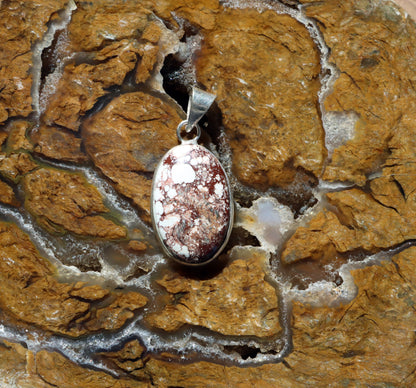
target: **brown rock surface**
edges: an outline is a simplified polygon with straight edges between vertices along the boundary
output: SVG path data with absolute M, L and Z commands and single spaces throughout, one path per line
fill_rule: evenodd
M 328 210 L 324 210 L 316 215 L 310 222 L 307 227 L 299 227 L 287 242 L 281 256 L 281 260 L 286 264 L 290 264 L 299 260 L 306 259 L 319 260 L 322 264 L 326 264 L 334 260 L 338 252 L 345 252 L 352 249 L 358 245 L 355 231 L 342 224 L 334 213 Z
M 4 177 L 10 180 L 15 182 L 19 181 L 21 177 L 32 171 L 38 167 L 38 165 L 29 154 L 24 152 L 20 153 L 15 153 L 7 154 L 0 152 L 0 174 Z
M 68 27 L 71 49 L 76 52 L 89 52 L 97 50 L 116 41 L 120 41 L 124 39 L 139 38 L 141 33 L 147 25 L 151 11 L 146 8 L 146 5 L 150 5 L 150 2 L 117 0 L 109 2 L 105 0 L 100 0 L 92 2 L 77 1 L 77 7 L 72 16 L 71 22 Z
M 70 361 L 60 354 L 55 352 L 49 352 L 42 350 L 36 354 L 36 374 L 47 384 L 46 387 L 54 387 L 58 386 L 68 388 L 73 387 L 94 388 L 98 387 L 107 388 L 124 388 L 145 387 L 151 384 L 143 384 L 134 380 L 132 381 L 125 378 L 116 378 L 106 373 L 99 371 L 93 371 L 83 368 L 75 363 Z
M 395 131 L 389 143 L 390 153 L 384 164 L 381 177 L 374 179 L 370 182 L 370 187 L 374 198 L 386 207 L 390 207 L 403 217 L 408 218 L 408 224 L 413 225 L 413 220 L 416 210 L 416 199 L 415 195 L 416 185 L 415 181 L 416 167 L 414 162 L 416 157 L 416 138 L 414 130 L 415 125 L 416 113 L 411 114 L 402 119 Z
M 144 83 L 151 77 L 151 74 L 154 69 L 156 64 L 158 61 L 160 48 L 156 45 L 148 43 L 140 46 L 138 52 L 140 56 L 140 60 L 136 70 L 135 81 L 137 84 Z M 150 39 L 156 38 L 152 34 L 149 38 Z
M 3 130 L 0 130 L 0 145 L 2 145 L 6 140 L 8 136 L 8 133 Z
M 236 176 L 245 184 L 265 189 L 271 186 L 285 186 L 293 181 L 298 167 L 319 176 L 325 159 L 324 135 L 317 106 L 317 94 L 320 88 L 318 77 L 320 70 L 319 54 L 306 28 L 296 20 L 286 15 L 280 15 L 273 11 L 258 12 L 250 9 L 224 9 L 217 15 L 215 29 L 206 32 L 203 46 L 197 61 L 197 79 L 210 91 L 217 94 L 217 103 L 221 111 L 225 132 L 228 136 L 233 156 L 233 169 Z
M 99 98 L 108 93 L 107 89 L 111 86 L 116 85 L 121 85 L 127 73 L 134 68 L 137 60 L 136 54 L 138 49 L 135 41 L 124 40 L 107 46 L 95 54 L 91 59 L 100 62 L 95 65 L 84 63 L 78 65 L 72 64 L 67 65 L 57 87 L 57 91 L 49 98 L 49 102 L 46 110 L 44 114 L 43 119 L 47 125 L 58 125 L 76 131 L 78 130 L 80 123 L 80 119 L 86 112 L 92 108 Z
M 0 180 L 0 202 L 10 205 L 14 206 L 18 206 L 19 204 L 18 200 L 16 199 L 15 194 L 12 187 L 11 187 L 6 183 Z
M 163 62 L 167 42 L 158 42 L 164 34 L 163 30 L 168 31 L 162 22 L 156 20 L 150 9 L 150 3 L 117 1 L 111 2 L 99 1 L 97 2 L 79 2 L 73 14 L 69 25 L 68 44 L 65 48 L 66 52 L 84 52 L 75 63 L 67 64 L 57 86 L 56 92 L 50 97 L 43 118 L 47 125 L 58 125 L 74 131 L 78 131 L 82 118 L 86 112 L 93 108 L 99 98 L 111 93 L 110 88 L 121 85 L 129 72 L 134 70 L 136 84 L 147 82 L 157 64 Z
M 392 247 L 416 237 L 416 222 L 415 201 L 413 191 L 407 201 L 405 200 L 393 178 L 385 177 L 376 179 L 371 182 L 371 192 L 367 193 L 359 189 L 353 189 L 326 194 L 330 204 L 336 207 L 338 212 L 338 217 L 331 211 L 325 210 L 313 218 L 307 227 L 300 227 L 285 244 L 285 248 L 282 254 L 282 261 L 287 264 L 303 259 L 310 259 L 319 260 L 323 263 L 329 262 L 336 257 L 337 252 L 345 252 L 352 251 L 358 248 L 373 252 Z
M 138 252 L 142 252 L 146 251 L 148 247 L 144 242 L 135 240 L 131 240 L 128 244 L 128 248 L 134 251 Z
M 160 67 L 172 47 L 179 51 L 165 63 L 186 60 L 184 78 L 165 66 L 163 81 L 185 83 L 172 93 L 180 101 L 182 88 L 196 81 L 219 96 L 210 118 L 223 124 L 231 148 L 234 178 L 262 190 L 284 185 L 292 210 L 319 177 L 332 181 L 351 181 L 363 187 L 349 189 L 323 184 L 316 189 L 338 187 L 326 195 L 329 205 L 285 242 L 282 258 L 292 270 L 311 260 L 333 268 L 352 252 L 379 251 L 407 241 L 406 247 L 414 243 L 416 227 L 416 187 L 415 24 L 387 1 L 359 0 L 308 1 L 302 12 L 316 21 L 330 50 L 329 60 L 341 73 L 325 99 L 325 110 L 342 118 L 343 112 L 358 116 L 354 138 L 337 148 L 327 162 L 317 94 L 321 87 L 319 49 L 302 23 L 272 10 L 276 3 L 266 3 L 264 9 L 227 9 L 228 2 L 214 0 L 78 1 L 68 26 L 56 36 L 51 48 L 44 52 L 42 76 L 62 65 L 63 73 L 55 91 L 44 90 L 51 96 L 43 118 L 19 119 L 31 113 L 32 48 L 65 3 L 46 1 L 0 1 L 0 123 L 13 119 L 0 129 L 0 175 L 0 200 L 13 204 L 15 196 L 26 194 L 26 208 L 8 209 L 2 217 L 30 220 L 28 209 L 49 232 L 73 232 L 73 236 L 53 237 L 50 246 L 60 242 L 63 255 L 74 256 L 88 268 L 92 255 L 101 255 L 104 268 L 80 274 L 81 281 L 59 282 L 54 267 L 38 253 L 26 234 L 10 223 L 0 222 L 0 326 L 17 342 L 27 334 L 27 346 L 40 347 L 37 355 L 18 343 L 0 343 L 0 385 L 26 387 L 177 387 L 415 386 L 416 248 L 408 248 L 388 262 L 352 271 L 358 295 L 344 306 L 315 308 L 295 302 L 288 315 L 285 309 L 286 283 L 280 290 L 273 287 L 259 247 L 245 257 L 234 255 L 221 271 L 201 277 L 152 258 L 158 252 L 146 228 L 128 219 L 129 228 L 142 228 L 143 234 L 130 230 L 123 243 L 105 241 L 126 236 L 127 231 L 112 221 L 100 195 L 80 174 L 61 171 L 36 162 L 31 153 L 72 163 L 87 162 L 82 148 L 118 191 L 131 199 L 147 222 L 152 171 L 162 155 L 177 143 L 175 129 L 182 116 L 172 103 L 152 90 L 161 86 Z M 199 352 L 170 354 L 169 339 L 181 337 L 182 330 L 191 337 L 214 343 L 228 356 L 241 352 L 240 362 L 260 363 L 280 333 L 290 332 L 293 345 L 283 361 L 244 368 L 224 364 L 221 358 L 199 363 Z M 152 302 L 162 306 L 157 313 L 153 305 L 125 333 L 120 329 L 147 301 L 135 288 L 134 284 L 147 288 Z M 79 347 L 97 368 L 104 365 L 114 374 L 79 365 L 58 352 L 70 354 Z M 117 291 L 95 284 L 102 281 L 121 283 L 128 272 L 128 292 Z M 233 245 L 259 244 L 254 236 L 237 231 Z M 149 337 L 138 338 L 143 324 Z M 85 236 L 101 236 L 99 241 L 84 240 Z M 110 335 L 113 346 L 102 352 Z M 201 38 L 202 50 L 193 52 Z M 26 137 L 30 131 L 35 150 Z M 157 340 L 169 342 L 165 350 Z M 255 3 L 238 2 L 242 8 Z M 46 240 L 52 236 L 46 233 L 38 238 Z M 235 347 L 241 335 L 241 350 Z M 104 330 L 119 331 L 101 335 Z
M 371 1 L 356 2 L 352 1 L 311 2 L 307 1 L 308 5 L 305 9 L 308 16 L 318 20 L 325 40 L 330 49 L 329 61 L 338 67 L 340 75 L 334 85 L 333 90 L 325 101 L 325 110 L 338 112 L 351 111 L 358 113 L 359 120 L 355 128 L 355 137 L 346 144 L 335 150 L 331 161 L 326 168 L 323 177 L 328 180 L 352 181 L 361 185 L 365 183 L 367 174 L 371 173 L 388 154 L 390 149 L 389 141 L 402 120 L 413 114 L 415 109 L 416 93 L 414 89 L 416 61 L 416 32 L 414 23 L 410 18 L 406 18 L 391 2 L 376 3 Z M 415 137 L 414 125 L 411 131 Z
M 85 323 L 86 329 L 91 332 L 98 331 L 102 329 L 109 330 L 115 330 L 120 328 L 126 321 L 134 316 L 134 311 L 142 307 L 146 304 L 147 299 L 139 293 L 131 291 L 133 292 L 119 293 L 114 292 L 112 299 L 108 305 L 104 308 L 100 308 L 96 310 L 93 319 L 88 318 Z
M 293 369 L 302 368 L 305 375 L 305 381 L 318 381 L 322 372 L 329 381 L 347 381 L 351 384 L 363 383 L 376 385 L 382 383 L 397 386 L 411 386 L 415 378 L 414 372 L 415 362 L 414 331 L 410 328 L 415 326 L 415 280 L 413 274 L 416 263 L 416 249 L 412 247 L 393 258 L 393 262 L 353 271 L 354 280 L 358 288 L 357 296 L 348 304 L 335 309 L 325 308 L 312 309 L 299 305 L 295 305 L 294 314 L 294 346 L 297 350 L 286 359 Z M 383 349 L 383 354 L 380 358 L 380 349 Z M 316 367 L 321 373 L 316 373 Z
M 0 342 L 0 368 L 2 371 L 0 378 L 0 383 L 5 387 L 17 386 L 22 387 L 44 388 L 45 386 L 43 381 L 35 374 L 29 374 L 28 371 L 29 367 L 28 363 L 33 359 L 33 354 L 29 353 L 27 349 L 20 344 L 11 342 L 4 340 Z
M 194 0 L 164 0 L 158 1 L 154 4 L 156 14 L 173 24 L 178 24 L 178 16 L 194 25 L 203 29 L 211 30 L 218 26 L 216 18 L 216 14 L 223 11 L 218 0 L 206 0 L 202 1 Z
M 414 120 L 408 117 L 402 119 L 393 136 L 389 141 L 390 153 L 379 176 L 372 179 L 369 183 L 369 190 L 352 189 L 327 194 L 327 198 L 330 204 L 336 207 L 338 216 L 330 211 L 323 211 L 313 218 L 307 227 L 300 227 L 288 241 L 282 254 L 283 262 L 288 263 L 302 259 L 312 258 L 325 262 L 336 256 L 336 252 L 347 252 L 359 248 L 374 252 L 382 249 L 389 248 L 416 237 L 416 182 L 414 178 L 416 174 L 416 168 L 414 162 L 416 158 L 416 137 L 413 132 Z
M 152 359 L 145 364 L 145 371 L 153 376 L 153 383 L 159 386 L 177 385 L 187 387 L 217 386 L 221 387 L 238 386 L 287 387 L 312 386 L 349 386 L 370 385 L 411 386 L 416 382 L 415 367 L 416 349 L 414 345 L 414 329 L 416 322 L 415 306 L 416 296 L 416 277 L 414 276 L 416 264 L 416 248 L 412 247 L 398 255 L 390 262 L 353 271 L 353 275 L 358 288 L 357 297 L 346 305 L 335 308 L 312 308 L 299 304 L 294 304 L 293 317 L 293 352 L 284 359 L 286 363 L 271 364 L 253 368 L 224 367 L 219 365 L 203 362 L 181 366 L 171 362 Z M 380 358 L 381 349 L 385 350 Z
M 178 144 L 176 136 L 176 128 L 181 119 L 176 109 L 168 103 L 157 97 L 141 92 L 123 94 L 116 98 L 100 112 L 93 116 L 91 120 L 84 125 L 83 135 L 87 152 L 97 167 L 114 183 L 117 190 L 124 195 L 132 199 L 142 213 L 146 221 L 150 222 L 150 208 L 151 180 L 153 171 L 161 158 L 169 149 Z
M 25 150 L 30 151 L 34 148 L 27 136 L 28 131 L 33 127 L 33 123 L 23 120 L 18 120 L 13 122 L 12 122 L 9 128 L 9 132 L 7 142 L 7 147 L 8 151 L 14 151 Z
M 358 189 L 353 189 L 345 191 L 327 194 L 329 202 L 337 207 L 340 213 L 340 218 L 346 226 L 356 231 L 356 246 L 360 246 L 367 250 L 372 251 L 382 248 L 388 248 L 403 242 L 409 239 L 414 239 L 416 232 L 416 227 L 414 214 L 408 212 L 400 213 L 393 208 L 384 206 L 375 200 L 373 196 Z
M 163 287 L 172 295 L 171 300 L 162 311 L 149 315 L 146 320 L 150 325 L 168 331 L 175 331 L 185 324 L 202 326 L 227 335 L 252 335 L 260 337 L 266 337 L 278 334 L 281 329 L 279 322 L 278 301 L 275 290 L 265 279 L 265 274 L 261 263 L 266 260 L 263 253 L 254 253 L 250 261 L 240 260 L 234 261 L 215 277 L 208 280 L 194 280 L 179 276 L 174 273 L 166 275 L 158 282 Z
M 138 377 L 144 377 L 143 368 L 145 363 L 143 359 L 143 355 L 145 348 L 140 344 L 138 340 L 132 340 L 127 343 L 124 346 L 120 351 L 101 353 L 98 355 L 108 362 L 127 373 L 133 376 Z
M 38 223 L 48 231 L 54 233 L 61 233 L 68 231 L 80 235 L 112 239 L 126 237 L 126 230 L 121 226 L 117 225 L 112 221 L 99 215 L 109 211 L 104 205 L 100 194 L 96 188 L 88 184 L 84 176 L 80 174 L 49 168 L 41 168 L 25 176 L 23 183 L 26 196 L 25 203 L 25 208 L 36 217 Z
M 79 282 L 75 284 L 59 283 L 54 276 L 54 267 L 39 254 L 27 235 L 12 224 L 1 222 L 0 227 L 0 276 L 2 284 L 0 291 L 0 304 L 3 311 L 26 323 L 31 323 L 49 332 L 58 333 L 73 336 L 77 336 L 99 330 L 113 330 L 121 327 L 127 320 L 133 316 L 133 312 L 146 304 L 146 298 L 138 293 L 109 292 L 98 286 L 89 286 L 84 283 Z M 108 296 L 104 303 L 96 304 Z
M 0 381 L 4 387 L 41 388 L 48 388 L 58 386 L 64 388 L 82 387 L 89 388 L 101 387 L 112 388 L 130 388 L 151 386 L 149 384 L 144 384 L 140 382 L 130 381 L 124 378 L 119 379 L 103 372 L 88 370 L 70 361 L 60 354 L 56 352 L 50 352 L 43 350 L 35 354 L 31 351 L 18 344 L 5 341 L 0 346 L 0 366 L 6 366 L 13 369 L 4 369 L 5 373 L 0 376 Z
M 31 138 L 35 145 L 34 148 L 34 152 L 41 155 L 52 159 L 78 163 L 87 161 L 87 157 L 81 149 L 81 144 L 82 140 L 78 138 L 72 133 L 61 128 L 51 127 L 45 125 L 40 127 L 37 131 L 32 134 Z
M 2 38 L 0 44 L 0 124 L 10 117 L 21 116 L 27 117 L 32 111 L 32 99 L 31 95 L 33 59 L 31 50 L 34 44 L 42 38 L 47 29 L 47 25 L 65 5 L 68 1 L 64 0 L 53 1 L 49 0 L 43 1 L 26 1 L 22 2 L 12 1 L 4 1 L 0 3 L 0 34 Z
M 145 386 L 150 383 L 159 387 L 177 386 L 190 387 L 208 387 L 252 386 L 271 387 L 281 386 L 290 387 L 332 385 L 336 386 L 383 385 L 411 387 L 416 382 L 415 369 L 416 350 L 414 344 L 416 281 L 415 273 L 416 259 L 416 248 L 412 247 L 394 257 L 393 261 L 353 271 L 358 290 L 356 298 L 346 305 L 335 308 L 311 308 L 298 304 L 293 305 L 293 352 L 285 358 L 285 363 L 269 364 L 257 367 L 244 368 L 225 366 L 207 362 L 197 362 L 185 365 L 154 358 L 141 359 L 143 348 L 135 341 L 129 343 L 120 351 L 100 354 L 117 363 L 128 373 L 135 371 L 140 381 L 120 379 L 122 386 Z M 36 366 L 32 381 L 39 375 L 47 382 L 54 384 L 58 381 L 68 382 L 68 386 L 90 382 L 92 387 L 102 384 L 116 383 L 111 376 L 98 371 L 84 369 L 58 354 L 41 351 L 36 355 Z M 9 344 L 9 349 L 0 351 L 0 360 L 8 359 L 12 351 Z M 24 358 L 15 358 L 24 364 Z M 380 358 L 381 349 L 386 350 Z M 135 360 L 136 364 L 127 362 Z M 139 365 L 144 361 L 143 368 Z

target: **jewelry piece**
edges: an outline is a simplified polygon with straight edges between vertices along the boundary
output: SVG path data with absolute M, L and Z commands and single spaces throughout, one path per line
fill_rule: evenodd
M 183 264 L 192 265 L 199 265 L 208 263 L 217 257 L 225 246 L 232 230 L 234 215 L 234 205 L 230 185 L 224 169 L 217 158 L 206 148 L 197 144 L 201 131 L 197 124 L 210 107 L 216 96 L 194 87 L 188 105 L 187 120 L 181 122 L 177 128 L 177 135 L 181 144 L 168 151 L 159 163 L 154 173 L 151 202 L 151 214 L 154 229 L 164 251 L 168 256 Z M 196 129 L 196 136 L 190 140 L 183 139 L 180 133 L 184 130 L 189 133 Z

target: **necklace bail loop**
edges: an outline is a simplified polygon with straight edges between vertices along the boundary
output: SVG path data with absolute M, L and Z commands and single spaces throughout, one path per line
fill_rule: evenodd
M 194 86 L 193 85 L 191 95 L 189 99 L 187 113 L 187 122 L 185 130 L 188 134 L 192 130 L 208 110 L 212 104 L 216 97 L 216 95 L 202 90 Z
M 188 140 L 183 138 L 181 134 L 181 132 L 187 125 L 187 120 L 184 120 L 178 125 L 177 130 L 177 135 L 178 139 L 181 143 L 182 144 L 197 144 L 198 141 L 201 135 L 201 130 L 199 126 L 200 125 L 194 125 L 194 128 L 196 128 L 196 136 L 193 138 Z

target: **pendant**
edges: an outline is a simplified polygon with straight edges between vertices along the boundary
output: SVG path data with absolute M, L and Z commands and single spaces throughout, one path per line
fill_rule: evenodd
M 231 233 L 234 216 L 234 207 L 231 189 L 226 173 L 218 159 L 207 149 L 197 143 L 200 135 L 200 129 L 197 123 L 207 111 L 214 100 L 215 96 L 194 87 L 188 107 L 188 119 L 180 123 L 177 129 L 177 134 L 181 144 L 168 151 L 159 163 L 154 173 L 151 202 L 151 213 L 154 230 L 165 253 L 170 257 L 183 264 L 190 265 L 199 265 L 208 263 L 217 257 L 225 246 Z M 194 129 L 198 130 L 196 137 L 190 140 L 184 140 L 181 135 L 182 130 L 189 132 Z

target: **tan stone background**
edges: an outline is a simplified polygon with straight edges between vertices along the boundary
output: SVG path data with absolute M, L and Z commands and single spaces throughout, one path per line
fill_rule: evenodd
M 311 190 L 316 187 L 328 207 L 317 208 L 304 223 L 291 224 L 297 232 L 282 237 L 281 253 L 259 249 L 246 220 L 240 221 L 240 230 L 224 254 L 224 265 L 203 276 L 172 266 L 159 267 L 152 261 L 118 271 L 126 287 L 90 282 L 86 276 L 66 279 L 38 250 L 28 227 L 0 221 L 0 323 L 28 334 L 22 337 L 5 334 L 0 342 L 0 387 L 117 387 L 288 387 L 333 386 L 416 387 L 416 246 L 416 190 L 416 26 L 390 3 L 379 0 L 304 0 L 306 15 L 318 22 L 331 54 L 329 60 L 341 72 L 325 102 L 326 111 L 334 115 L 355 112 L 361 119 L 354 128 L 355 136 L 335 148 L 329 161 L 317 101 L 321 69 L 320 52 L 303 24 L 288 15 L 254 9 L 229 8 L 215 0 L 112 0 L 76 1 L 78 7 L 68 27 L 69 41 L 61 50 L 90 53 L 66 64 L 55 93 L 50 96 L 37 131 L 31 131 L 31 92 L 32 47 L 67 1 L 37 0 L 0 2 L 0 90 L 0 122 L 11 123 L 0 128 L 0 201 L 31 214 L 34 224 L 51 240 L 70 234 L 87 242 L 96 235 L 110 246 L 136 252 L 134 260 L 153 250 L 150 237 L 128 225 L 78 167 L 89 160 L 138 211 L 144 222 L 149 222 L 149 195 L 154 165 L 176 143 L 175 128 L 181 117 L 168 97 L 150 93 L 141 84 L 153 81 L 169 52 L 180 40 L 174 33 L 184 27 L 192 40 L 193 26 L 203 32 L 205 44 L 195 65 L 198 82 L 209 90 L 216 88 L 218 108 L 231 150 L 236 199 L 250 219 L 257 203 L 272 191 L 274 201 L 286 199 L 294 213 L 313 206 Z M 274 276 L 284 267 L 295 273 L 310 268 L 323 271 L 328 263 L 338 269 L 344 262 L 372 257 L 381 252 L 380 259 L 356 265 L 349 279 L 357 286 L 343 306 L 295 299 L 291 312 L 285 310 Z M 209 336 L 239 360 L 239 365 L 224 365 L 223 359 L 199 359 L 206 342 L 191 355 L 181 342 L 178 349 L 149 347 L 142 332 L 134 331 L 135 337 L 116 337 L 138 316 L 142 325 L 169 339 L 187 329 Z M 292 349 L 285 354 L 284 362 L 270 362 L 279 350 L 280 333 L 290 325 Z M 147 292 L 127 279 L 143 279 L 150 266 L 158 268 Z M 97 264 L 84 255 L 81 262 L 64 262 L 94 272 Z M 75 172 L 39 160 L 39 155 L 76 166 Z M 398 1 L 416 20 L 415 1 Z M 105 331 L 110 342 L 98 347 L 92 339 Z M 337 278 L 328 278 L 335 296 L 342 291 Z M 318 184 L 319 178 L 333 183 L 329 193 Z M 75 356 L 86 348 L 90 364 Z M 90 368 L 98 361 L 114 373 Z M 108 94 L 109 104 L 97 108 L 97 101 Z M 132 256 L 118 257 L 110 250 L 108 259 L 129 260 Z M 262 353 L 269 357 L 266 364 L 254 359 Z M 63 346 L 80 343 L 73 354 Z M 253 216 L 251 222 L 261 228 L 266 224 Z M 190 23 L 178 27 L 176 15 Z M 242 369 L 242 361 L 252 358 L 254 363 Z M 249 185 L 257 192 L 246 200 Z M 72 256 L 64 245 L 63 260 Z M 230 346 L 232 338 L 239 338 L 238 346 Z M 269 265 L 271 255 L 279 270 Z M 169 27 L 154 17 L 164 18 Z M 185 364 L 180 354 L 190 358 Z

